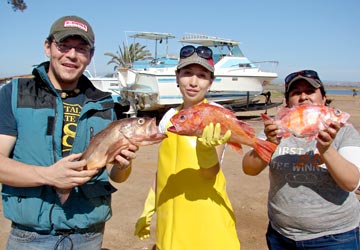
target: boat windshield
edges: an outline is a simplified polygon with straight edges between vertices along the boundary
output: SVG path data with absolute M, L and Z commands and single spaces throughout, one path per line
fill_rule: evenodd
M 226 45 L 222 44 L 220 45 L 209 46 L 209 48 L 211 48 L 213 52 L 213 55 L 214 63 L 216 63 L 222 58 L 225 56 L 244 57 L 244 55 L 240 49 L 239 46 L 235 45 L 227 44 Z

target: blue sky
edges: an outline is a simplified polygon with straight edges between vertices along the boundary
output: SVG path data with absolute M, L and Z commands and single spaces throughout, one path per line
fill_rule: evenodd
M 142 31 L 171 33 L 177 37 L 169 45 L 169 54 L 177 54 L 182 45 L 177 41 L 186 33 L 197 33 L 240 41 L 243 53 L 253 61 L 276 60 L 280 64 L 273 70 L 278 73 L 280 80 L 293 71 L 304 69 L 316 69 L 323 81 L 345 81 L 360 82 L 360 0 L 233 0 L 211 1 L 199 0 L 195 1 L 185 0 L 180 1 L 158 0 L 106 0 L 102 1 L 88 0 L 25 0 L 28 7 L 24 12 L 14 12 L 6 0 L 0 0 L 0 24 L 1 37 L 0 41 L 1 57 L 0 77 L 31 73 L 32 66 L 48 59 L 44 55 L 43 44 L 52 23 L 61 16 L 76 14 L 88 20 L 94 29 L 96 38 L 93 62 L 89 67 L 92 73 L 103 75 L 112 71 L 114 65 L 106 65 L 110 58 L 104 55 L 105 52 L 116 52 L 119 45 L 128 40 L 126 31 Z M 154 43 L 138 40 L 149 49 L 153 49 Z M 158 54 L 162 52 L 160 46 Z

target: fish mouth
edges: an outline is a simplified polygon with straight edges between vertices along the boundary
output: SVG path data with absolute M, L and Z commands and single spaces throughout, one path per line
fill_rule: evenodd
M 158 133 L 150 137 L 150 140 L 156 141 L 160 141 L 168 137 L 165 133 Z
M 176 127 L 172 125 L 173 126 L 168 127 L 168 129 L 167 129 L 169 132 L 176 133 L 177 131 Z
M 135 137 L 129 138 L 125 138 L 127 139 L 133 144 L 138 146 L 142 146 L 155 144 L 159 143 L 164 139 L 168 137 L 166 134 L 162 133 L 157 133 L 150 136 L 146 138 L 133 138 Z
M 148 140 L 151 141 L 155 142 L 159 142 L 168 137 L 167 136 L 165 133 L 161 133 L 156 125 L 156 119 L 154 118 L 152 118 L 151 121 L 146 128 L 146 134 L 150 135 L 149 136 Z
M 168 133 L 169 132 L 174 133 L 178 135 L 188 135 L 179 125 L 178 127 L 173 125 L 167 128 Z M 178 128 L 180 129 L 177 129 Z

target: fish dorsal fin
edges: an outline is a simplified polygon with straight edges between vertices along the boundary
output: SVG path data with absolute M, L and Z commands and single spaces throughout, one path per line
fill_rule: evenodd
M 261 113 L 261 117 L 263 120 L 264 121 L 269 120 L 273 121 L 275 120 L 266 114 L 265 113 Z

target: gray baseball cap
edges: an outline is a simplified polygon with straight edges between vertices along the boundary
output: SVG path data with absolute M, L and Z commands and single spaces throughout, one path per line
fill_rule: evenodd
M 195 52 L 191 56 L 184 58 L 180 58 L 177 68 L 178 70 L 191 64 L 198 64 L 202 66 L 208 70 L 213 73 L 214 71 L 214 64 L 213 59 L 205 59 L 201 57 Z
M 298 75 L 287 84 L 286 85 L 286 91 L 287 93 L 290 89 L 291 85 L 295 82 L 299 81 L 300 80 L 304 80 L 309 83 L 312 87 L 317 88 L 323 87 L 323 84 L 320 79 L 315 79 L 313 78 L 300 75 Z

